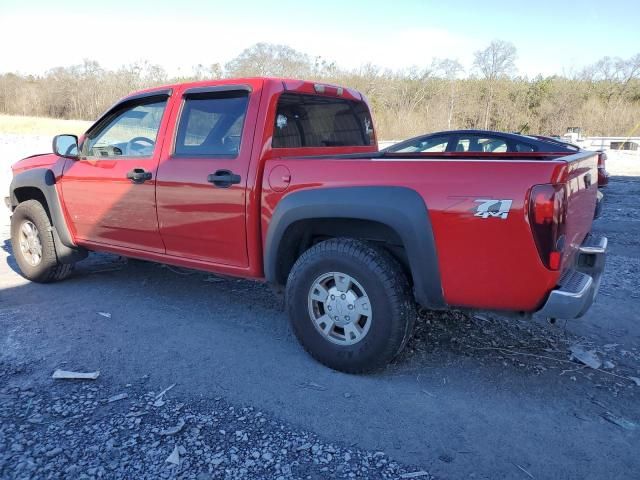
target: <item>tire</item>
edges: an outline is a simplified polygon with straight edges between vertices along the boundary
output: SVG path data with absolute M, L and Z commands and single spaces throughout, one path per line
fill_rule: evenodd
M 404 348 L 412 333 L 416 318 L 416 307 L 408 280 L 398 262 L 386 251 L 359 240 L 344 238 L 337 238 L 318 243 L 301 255 L 292 268 L 286 286 L 286 307 L 294 333 L 307 352 L 315 359 L 329 368 L 348 373 L 368 373 L 383 368 Z
M 73 264 L 63 264 L 58 261 L 53 236 L 51 230 L 52 226 L 48 216 L 42 204 L 35 200 L 27 200 L 16 207 L 11 218 L 11 242 L 13 254 L 24 277 L 34 282 L 45 283 L 63 280 L 69 276 L 73 269 Z M 29 243 L 27 232 L 33 232 Z M 32 252 L 40 251 L 39 260 L 35 261 L 38 255 Z

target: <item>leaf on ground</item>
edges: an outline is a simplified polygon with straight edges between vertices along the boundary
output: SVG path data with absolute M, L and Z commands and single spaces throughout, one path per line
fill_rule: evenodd
M 155 400 L 160 399 L 169 391 L 176 386 L 176 383 L 173 384 L 166 388 L 157 395 L 156 394 Z
M 167 458 L 165 462 L 170 463 L 175 465 L 179 465 L 180 463 L 180 457 L 179 450 L 178 446 L 175 446 L 173 451 L 172 452 Z
M 327 388 L 321 385 L 314 382 L 305 382 L 307 383 L 303 383 L 299 384 L 299 386 L 319 391 L 323 391 L 327 390 Z
M 90 372 L 78 372 L 68 371 L 57 369 L 52 375 L 52 379 L 60 379 L 91 380 L 95 380 L 98 378 L 100 371 Z
M 213 276 L 209 276 L 205 278 L 204 281 L 210 283 L 217 283 L 224 282 L 225 280 L 219 277 Z
M 176 426 L 165 429 L 160 431 L 160 435 L 165 436 L 175 435 L 181 431 L 185 425 L 185 421 L 184 420 L 180 420 Z
M 575 359 L 593 369 L 598 369 L 602 366 L 602 362 L 594 350 L 585 350 L 583 346 L 577 344 L 570 347 L 571 357 Z
M 413 472 L 402 474 L 399 478 L 406 479 L 412 479 L 427 476 L 429 475 L 429 473 L 425 471 L 415 471 L 417 472 Z
M 133 411 L 135 412 L 130 412 L 125 415 L 127 417 L 139 417 L 145 415 L 147 415 L 147 412 L 141 411 Z
M 122 393 L 113 396 L 109 398 L 107 402 L 110 403 L 111 403 L 122 400 L 128 398 L 128 394 L 126 393 Z

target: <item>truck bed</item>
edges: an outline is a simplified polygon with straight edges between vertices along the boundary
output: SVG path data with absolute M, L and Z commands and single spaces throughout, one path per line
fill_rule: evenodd
M 542 299 L 556 286 L 564 270 L 570 266 L 577 249 L 590 230 L 596 204 L 597 186 L 597 153 L 585 152 L 565 156 L 555 153 L 428 153 L 392 154 L 379 152 L 372 154 L 305 156 L 273 158 L 266 163 L 263 190 L 262 233 L 266 234 L 272 212 L 283 196 L 302 189 L 362 186 L 400 186 L 417 191 L 426 205 L 435 241 L 443 294 L 447 305 L 488 309 L 532 311 L 540 308 Z M 567 184 L 568 206 L 566 241 L 562 250 L 562 268 L 551 272 L 540 259 L 528 220 L 527 207 L 532 186 L 542 184 Z M 475 215 L 480 199 L 510 200 L 511 204 L 506 218 L 482 218 Z M 284 192 L 274 192 L 268 181 L 270 171 L 276 166 L 290 171 L 291 183 Z

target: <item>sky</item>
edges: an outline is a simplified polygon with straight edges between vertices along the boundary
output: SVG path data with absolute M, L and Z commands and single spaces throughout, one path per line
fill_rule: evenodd
M 256 42 L 285 44 L 313 56 L 320 56 L 344 68 L 354 68 L 369 63 L 394 70 L 428 66 L 433 58 L 454 58 L 470 69 L 474 51 L 484 48 L 494 39 L 508 40 L 516 46 L 518 54 L 517 66 L 520 74 L 531 76 L 573 73 L 605 56 L 629 57 L 640 52 L 640 0 L 564 0 L 527 2 L 490 0 L 364 0 L 261 1 L 257 0 L 222 1 L 214 0 L 107 0 L 103 2 L 80 0 L 0 0 L 0 71 L 40 74 L 53 67 L 77 64 L 86 59 L 97 60 L 103 67 L 112 68 L 142 60 L 163 66 L 171 75 L 190 74 L 196 64 L 225 63 Z

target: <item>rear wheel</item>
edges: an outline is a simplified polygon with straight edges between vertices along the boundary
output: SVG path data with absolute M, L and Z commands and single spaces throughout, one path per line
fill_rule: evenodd
M 49 282 L 61 280 L 69 276 L 73 268 L 73 264 L 63 264 L 59 262 L 56 255 L 51 223 L 43 206 L 37 200 L 29 200 L 18 204 L 11 218 L 11 238 L 12 250 L 22 274 L 28 279 L 35 282 Z
M 415 321 L 416 313 L 409 283 L 398 262 L 388 253 L 365 242 L 353 239 L 332 239 L 317 244 L 302 255 L 293 266 L 287 283 L 286 292 L 287 309 L 294 332 L 305 349 L 318 361 L 331 368 L 350 373 L 362 373 L 382 368 L 400 352 L 410 337 Z

